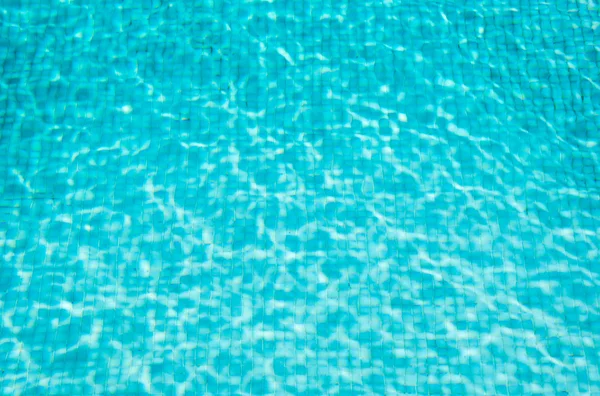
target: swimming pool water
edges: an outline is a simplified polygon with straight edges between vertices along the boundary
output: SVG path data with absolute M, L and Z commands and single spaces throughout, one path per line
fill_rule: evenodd
M 0 393 L 7 395 L 324 395 L 519 395 L 600 394 L 600 6 L 594 1 L 484 0 L 382 1 L 2 0 L 0 4 Z

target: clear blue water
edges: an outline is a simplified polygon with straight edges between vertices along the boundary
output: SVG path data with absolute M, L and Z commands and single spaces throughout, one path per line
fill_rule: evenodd
M 600 10 L 594 0 L 549 2 L 520 0 L 446 1 L 320 1 L 1 0 L 0 11 L 0 392 L 5 395 L 370 395 L 600 395 Z

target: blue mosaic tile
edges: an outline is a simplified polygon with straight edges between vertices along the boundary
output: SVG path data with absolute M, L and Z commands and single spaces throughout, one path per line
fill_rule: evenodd
M 600 8 L 593 1 L 473 0 L 294 1 L 272 2 L 205 0 L 80 1 L 2 0 L 0 10 L 0 393 L 8 395 L 401 395 L 519 395 L 600 394 L 600 178 Z

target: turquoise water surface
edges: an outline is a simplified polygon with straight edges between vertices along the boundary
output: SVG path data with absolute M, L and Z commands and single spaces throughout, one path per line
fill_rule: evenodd
M 600 5 L 590 1 L 492 0 L 381 1 L 281 0 L 260 1 L 174 0 L 0 0 L 0 394 L 13 395 L 600 395 Z

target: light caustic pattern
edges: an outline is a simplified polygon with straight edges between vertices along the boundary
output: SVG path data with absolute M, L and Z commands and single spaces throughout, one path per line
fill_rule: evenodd
M 288 394 L 552 395 L 600 393 L 600 270 L 600 151 L 599 10 L 593 2 L 483 1 L 306 1 L 244 2 L 198 1 L 3 1 L 0 5 L 0 147 L 0 390 L 4 395 L 170 394 Z

